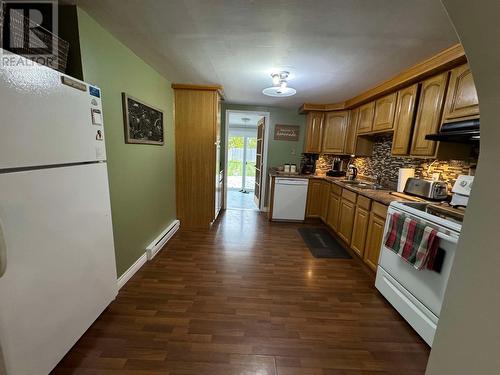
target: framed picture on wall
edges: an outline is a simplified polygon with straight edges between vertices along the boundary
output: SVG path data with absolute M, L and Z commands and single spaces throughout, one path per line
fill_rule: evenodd
M 274 136 L 274 140 L 285 141 L 293 141 L 295 142 L 299 140 L 300 127 L 299 126 L 291 125 L 287 125 L 277 124 L 275 125 Z
M 126 93 L 122 93 L 125 136 L 125 142 L 132 144 L 141 144 L 164 145 L 164 116 L 163 111 L 132 97 Z

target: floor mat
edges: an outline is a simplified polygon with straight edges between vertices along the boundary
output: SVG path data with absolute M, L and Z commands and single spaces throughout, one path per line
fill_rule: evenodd
M 316 258 L 332 258 L 351 259 L 352 257 L 336 239 L 330 234 L 328 230 L 324 228 L 307 227 L 305 228 L 299 228 L 298 230 L 311 253 Z

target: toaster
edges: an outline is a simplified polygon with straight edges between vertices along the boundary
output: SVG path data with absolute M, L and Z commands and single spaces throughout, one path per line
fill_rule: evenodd
M 439 181 L 427 180 L 416 178 L 408 178 L 404 189 L 404 193 L 420 197 L 425 199 L 436 200 L 443 200 L 447 198 L 448 194 L 448 188 L 447 183 L 443 181 Z

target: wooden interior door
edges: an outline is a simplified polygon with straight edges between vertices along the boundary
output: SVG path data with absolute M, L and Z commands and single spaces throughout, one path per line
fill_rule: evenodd
M 264 172 L 264 162 L 263 158 L 264 152 L 265 123 L 265 116 L 259 120 L 257 127 L 257 145 L 256 149 L 255 180 L 254 197 L 254 201 L 258 209 L 260 209 L 260 203 L 262 196 L 266 191 L 262 185 L 263 180 L 262 176 Z

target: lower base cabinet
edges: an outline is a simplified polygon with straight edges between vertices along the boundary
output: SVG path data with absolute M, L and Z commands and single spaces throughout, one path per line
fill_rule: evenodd
M 321 201 L 320 218 L 321 218 L 323 222 L 326 222 L 328 214 L 328 206 L 330 190 L 330 184 L 328 181 L 323 180 L 321 183 L 320 191 L 321 191 L 320 197 Z
M 306 210 L 306 217 L 321 217 L 321 210 L 322 190 L 321 192 L 322 181 L 318 179 L 310 179 L 308 185 L 307 205 Z
M 373 201 L 366 197 L 357 194 L 347 189 L 342 189 L 337 185 L 328 183 L 332 186 L 322 191 L 330 191 L 327 195 L 328 199 L 324 202 L 324 207 L 328 207 L 326 214 L 326 220 L 322 217 L 324 222 L 344 241 L 349 244 L 351 248 L 372 270 L 376 271 L 380 250 L 382 243 L 386 216 L 388 207 L 380 203 Z
M 374 271 L 376 271 L 383 238 L 387 209 L 387 207 L 376 202 L 375 201 L 370 215 L 368 227 L 367 237 L 364 255 L 364 262 Z
M 326 220 L 327 225 L 331 227 L 336 233 L 338 230 L 339 217 L 340 207 L 340 200 L 341 200 L 340 196 L 334 193 L 330 193 L 330 195 L 328 205 L 327 222 Z
M 363 258 L 364 256 L 368 225 L 369 225 L 369 219 L 370 215 L 369 211 L 364 209 L 358 206 L 356 209 L 353 227 L 353 231 L 351 241 L 351 248 L 359 257 Z
M 306 217 L 318 217 L 325 221 L 326 221 L 328 210 L 328 196 L 330 192 L 330 184 L 327 180 L 314 179 L 310 179 L 308 186 L 308 192 L 306 213 Z
M 352 234 L 356 208 L 355 204 L 343 198 L 342 197 L 340 208 L 339 219 L 338 234 L 348 245 L 351 241 L 351 236 Z

